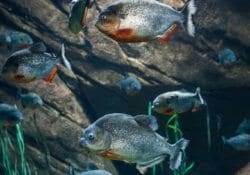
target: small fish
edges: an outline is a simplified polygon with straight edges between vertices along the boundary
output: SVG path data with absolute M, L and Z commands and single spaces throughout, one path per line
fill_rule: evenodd
M 201 106 L 205 105 L 205 102 L 202 97 L 200 93 L 200 88 L 197 88 L 195 93 L 192 93 L 185 90 L 173 91 L 164 93 L 156 97 L 156 98 L 153 102 L 153 104 L 152 109 L 157 112 L 161 114 L 168 115 L 172 115 L 176 113 L 184 113 L 190 111 L 196 112 Z
M 39 107 L 43 105 L 43 101 L 39 95 L 35 93 L 30 92 L 26 94 L 19 94 L 19 97 L 21 101 L 22 105 L 25 109 L 27 107 L 31 108 L 35 108 Z
M 69 19 L 69 23 L 68 23 L 70 31 L 75 34 L 79 33 L 83 28 L 86 25 L 87 21 L 87 17 L 88 9 L 90 2 L 90 0 L 79 0 L 75 1 L 72 1 L 70 14 Z
M 180 166 L 182 159 L 182 152 L 188 145 L 189 141 L 184 139 L 180 139 L 177 143 L 173 144 L 168 143 L 166 138 L 161 136 L 155 132 L 158 127 L 155 116 L 140 115 L 134 116 L 120 113 L 114 113 L 112 114 L 108 114 L 100 118 L 83 131 L 83 134 L 80 140 L 80 144 L 85 147 L 94 152 L 104 157 L 114 160 L 119 160 L 124 161 L 130 163 L 137 163 L 136 169 L 137 168 L 141 174 L 144 174 L 148 168 L 160 163 L 165 159 L 167 155 L 170 155 L 170 169 L 176 169 Z
M 140 82 L 135 77 L 131 77 L 127 76 L 123 78 L 120 82 L 120 86 L 121 90 L 123 90 L 126 94 L 130 95 L 134 95 L 140 91 L 142 87 Z
M 7 32 L 3 34 L 0 34 L 0 46 L 2 46 L 6 47 L 10 49 L 18 49 L 25 48 L 33 44 L 33 40 L 28 34 L 21 32 L 14 31 L 10 32 Z
M 238 59 L 235 54 L 233 50 L 232 52 L 232 50 L 228 48 L 224 48 L 224 49 L 220 51 L 218 55 L 218 59 L 219 63 L 224 64 L 232 63 L 237 61 Z
M 21 112 L 18 109 L 16 105 L 13 106 L 8 104 L 2 103 L 0 105 L 0 122 L 2 126 L 14 126 L 14 125 L 19 123 L 23 120 L 23 116 Z
M 240 124 L 236 131 L 236 134 L 245 134 L 243 133 L 247 134 L 250 134 L 250 119 L 246 119 L 246 117 Z
M 249 151 L 250 149 L 250 135 L 248 134 L 241 134 L 236 136 L 235 136 L 228 139 L 227 139 L 223 137 L 222 137 L 224 144 L 228 144 L 229 145 L 233 148 L 238 151 Z
M 78 173 L 75 175 L 112 175 L 112 174 L 104 170 L 92 170 L 90 171 Z
M 55 77 L 58 70 L 61 66 L 61 60 L 53 54 L 48 53 L 47 54 L 45 45 L 41 42 L 35 44 L 29 48 L 17 51 L 10 56 L 7 60 L 3 68 L 2 73 L 3 78 L 7 80 L 12 81 L 16 83 L 27 83 L 31 82 L 35 80 L 42 79 L 50 84 Z M 65 58 L 62 59 L 66 59 L 66 56 Z
M 190 36 L 195 36 L 195 29 L 194 25 L 192 21 L 192 16 L 196 13 L 196 8 L 193 0 L 187 3 L 187 4 L 182 11 L 178 11 L 166 4 L 164 4 L 154 0 L 121 0 L 115 2 L 102 12 L 99 17 L 96 23 L 96 27 L 102 32 L 113 39 L 119 42 L 145 42 L 156 39 L 160 41 L 163 45 L 167 45 L 170 40 L 174 34 L 178 31 L 178 23 L 185 28 Z

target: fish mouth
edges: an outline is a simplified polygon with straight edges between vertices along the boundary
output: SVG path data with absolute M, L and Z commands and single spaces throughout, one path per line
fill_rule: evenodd
M 79 143 L 80 147 L 87 147 L 87 143 L 86 139 L 82 138 L 81 137 Z

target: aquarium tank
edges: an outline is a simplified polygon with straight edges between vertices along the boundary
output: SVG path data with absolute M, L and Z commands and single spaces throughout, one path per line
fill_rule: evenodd
M 250 175 L 250 19 L 250 0 L 245 0 L 0 0 L 0 175 L 213 175 Z

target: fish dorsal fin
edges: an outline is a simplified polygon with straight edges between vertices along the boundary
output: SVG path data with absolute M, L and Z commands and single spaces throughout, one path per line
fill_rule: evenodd
M 156 131 L 158 129 L 158 125 L 157 121 L 155 117 L 151 115 L 138 115 L 134 116 L 135 121 L 140 125 L 151 129 L 151 130 Z
M 37 43 L 36 43 L 29 48 L 31 52 L 36 53 L 42 53 L 46 52 L 47 48 L 46 50 L 46 47 L 43 42 L 39 42 Z

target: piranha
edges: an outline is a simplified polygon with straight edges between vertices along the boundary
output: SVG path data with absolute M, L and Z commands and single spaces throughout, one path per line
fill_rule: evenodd
M 75 34 L 79 33 L 83 28 L 86 25 L 87 21 L 87 17 L 88 9 L 90 4 L 90 0 L 78 0 L 76 1 L 72 1 L 70 14 L 69 18 L 69 22 L 68 25 L 71 32 Z
M 35 80 L 42 79 L 50 84 L 55 77 L 58 70 L 61 66 L 61 60 L 53 54 L 48 53 L 47 54 L 45 45 L 41 42 L 33 45 L 31 47 L 14 52 L 7 60 L 3 67 L 2 73 L 2 77 L 7 80 L 12 81 L 16 83 L 27 83 L 31 82 Z
M 23 120 L 23 116 L 21 112 L 20 112 L 15 104 L 14 106 L 4 103 L 0 103 L 0 122 L 1 126 L 6 126 L 6 127 L 10 126 L 14 126 L 14 125 L 19 123 Z
M 224 137 L 222 137 L 224 144 L 228 144 L 229 145 L 233 148 L 238 151 L 249 151 L 250 149 L 250 135 L 248 134 L 241 134 L 236 136 L 235 136 L 228 139 L 227 139 Z
M 202 97 L 200 93 L 200 88 L 197 88 L 195 93 L 189 92 L 183 89 L 183 90 L 167 92 L 159 95 L 160 96 L 157 96 L 153 102 L 152 109 L 158 113 L 166 115 L 172 115 L 176 113 L 184 113 L 190 111 L 194 112 L 198 110 L 201 106 L 205 105 L 205 102 Z
M 0 46 L 7 47 L 5 48 L 12 49 L 18 49 L 25 48 L 33 44 L 33 40 L 28 34 L 21 32 L 15 31 L 11 31 L 13 32 L 8 32 L 1 34 L 0 35 Z
M 140 115 L 134 116 L 120 113 L 114 113 L 112 114 L 108 114 L 100 118 L 84 130 L 80 140 L 80 145 L 104 157 L 114 160 L 119 160 L 124 161 L 128 163 L 137 163 L 136 169 L 137 168 L 141 174 L 144 174 L 148 168 L 153 166 L 161 162 L 165 159 L 167 155 L 170 155 L 170 169 L 176 169 L 180 166 L 182 159 L 182 153 L 188 145 L 189 141 L 185 139 L 180 139 L 177 143 L 173 144 L 168 143 L 167 139 L 163 137 L 155 132 L 158 128 L 155 116 Z
M 145 42 L 156 39 L 160 41 L 163 45 L 167 45 L 172 37 L 178 30 L 179 25 L 183 26 L 187 31 L 190 36 L 195 36 L 195 29 L 194 25 L 192 21 L 192 16 L 196 13 L 196 8 L 193 0 L 189 1 L 186 5 L 182 11 L 178 11 L 166 4 L 153 0 L 121 0 L 115 2 L 105 9 L 100 15 L 96 23 L 96 27 L 102 32 L 113 39 L 119 42 Z
M 78 173 L 75 175 L 112 175 L 112 174 L 104 170 L 92 170 L 90 171 Z
M 126 94 L 130 95 L 134 95 L 140 91 L 142 87 L 141 84 L 138 79 L 134 78 L 136 77 L 125 76 L 120 82 L 120 89 L 124 91 Z
M 18 97 L 21 101 L 22 105 L 25 109 L 27 107 L 31 108 L 35 108 L 39 107 L 43 105 L 43 101 L 39 95 L 35 93 L 31 92 L 24 94 L 19 93 L 21 94 L 18 94 Z
M 236 62 L 238 59 L 236 56 L 235 52 L 232 50 L 228 48 L 224 48 L 223 50 L 219 51 L 217 61 L 218 59 L 219 63 L 224 64 L 228 64 Z
M 241 134 L 245 133 L 246 134 L 250 134 L 250 119 L 246 119 L 246 117 L 240 124 L 237 129 L 236 132 L 236 134 Z

